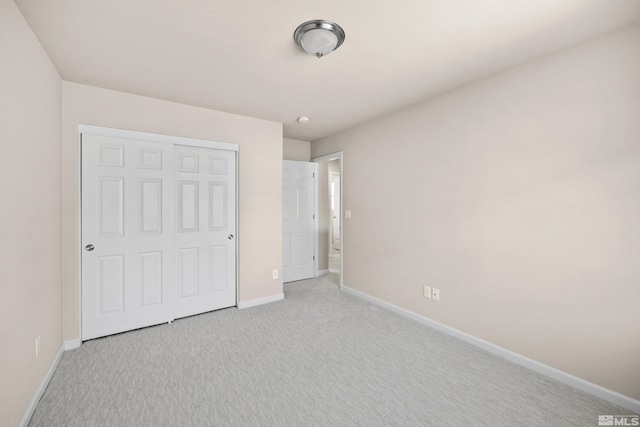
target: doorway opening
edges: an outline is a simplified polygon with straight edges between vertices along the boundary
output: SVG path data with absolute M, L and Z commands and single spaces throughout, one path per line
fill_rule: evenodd
M 341 289 L 343 282 L 344 253 L 343 248 L 344 241 L 343 236 L 343 206 L 342 151 L 324 156 L 312 159 L 313 162 L 318 164 L 317 195 L 318 216 L 317 229 L 317 270 L 319 275 L 326 274 L 328 280 L 334 283 Z

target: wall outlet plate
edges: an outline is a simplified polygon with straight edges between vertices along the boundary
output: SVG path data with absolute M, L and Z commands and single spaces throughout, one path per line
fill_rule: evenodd
M 274 280 L 279 278 L 279 273 L 278 269 L 276 269 L 272 271 L 272 276 Z
M 432 291 L 432 296 L 433 300 L 438 301 L 440 300 L 440 296 L 439 289 L 433 288 Z

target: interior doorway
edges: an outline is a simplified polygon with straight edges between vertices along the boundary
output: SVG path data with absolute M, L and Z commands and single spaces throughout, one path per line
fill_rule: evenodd
M 325 274 L 329 280 L 341 288 L 343 283 L 343 272 L 344 258 L 343 247 L 344 243 L 343 234 L 343 204 L 342 153 L 340 152 L 312 159 L 313 162 L 318 164 L 317 194 L 318 200 L 318 234 L 317 245 L 318 261 L 317 268 L 320 275 Z

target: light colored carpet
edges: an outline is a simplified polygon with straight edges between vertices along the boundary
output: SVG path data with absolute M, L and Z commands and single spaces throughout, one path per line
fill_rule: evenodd
M 325 426 L 596 426 L 599 414 L 631 414 L 628 411 L 554 381 L 453 338 L 339 291 L 329 276 L 285 285 L 286 300 L 243 310 L 228 309 L 175 321 L 172 325 L 162 325 L 86 342 L 79 348 L 65 353 L 29 425 L 33 426 Z

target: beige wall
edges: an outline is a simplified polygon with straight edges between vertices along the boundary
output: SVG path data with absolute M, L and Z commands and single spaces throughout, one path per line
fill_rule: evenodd
M 0 426 L 14 426 L 18 424 L 62 345 L 61 308 L 60 235 L 60 123 L 62 82 L 59 75 L 13 2 L 9 0 L 0 0 L 0 141 L 3 153 L 0 157 L 0 195 L 2 202 L 0 213 Z M 41 340 L 41 351 L 37 359 L 35 355 L 35 340 L 39 335 Z
M 239 144 L 239 301 L 243 302 L 279 294 L 283 291 L 281 279 L 272 280 L 272 269 L 282 270 L 282 124 L 108 90 L 66 82 L 63 86 L 62 140 L 63 262 L 63 275 L 64 339 L 68 340 L 79 337 L 78 284 L 77 266 L 78 210 L 77 197 L 78 163 L 77 124 L 86 124 Z
M 310 142 L 306 141 L 298 140 L 294 139 L 284 138 L 283 141 L 283 160 L 303 161 L 307 162 L 310 161 Z
M 640 399 L 640 152 L 640 26 L 635 26 L 504 72 L 312 144 L 312 157 L 344 150 L 344 209 L 351 209 L 353 217 L 345 223 L 345 249 L 344 284 L 533 359 L 631 397 Z M 421 297 L 423 284 L 441 289 L 440 303 Z

